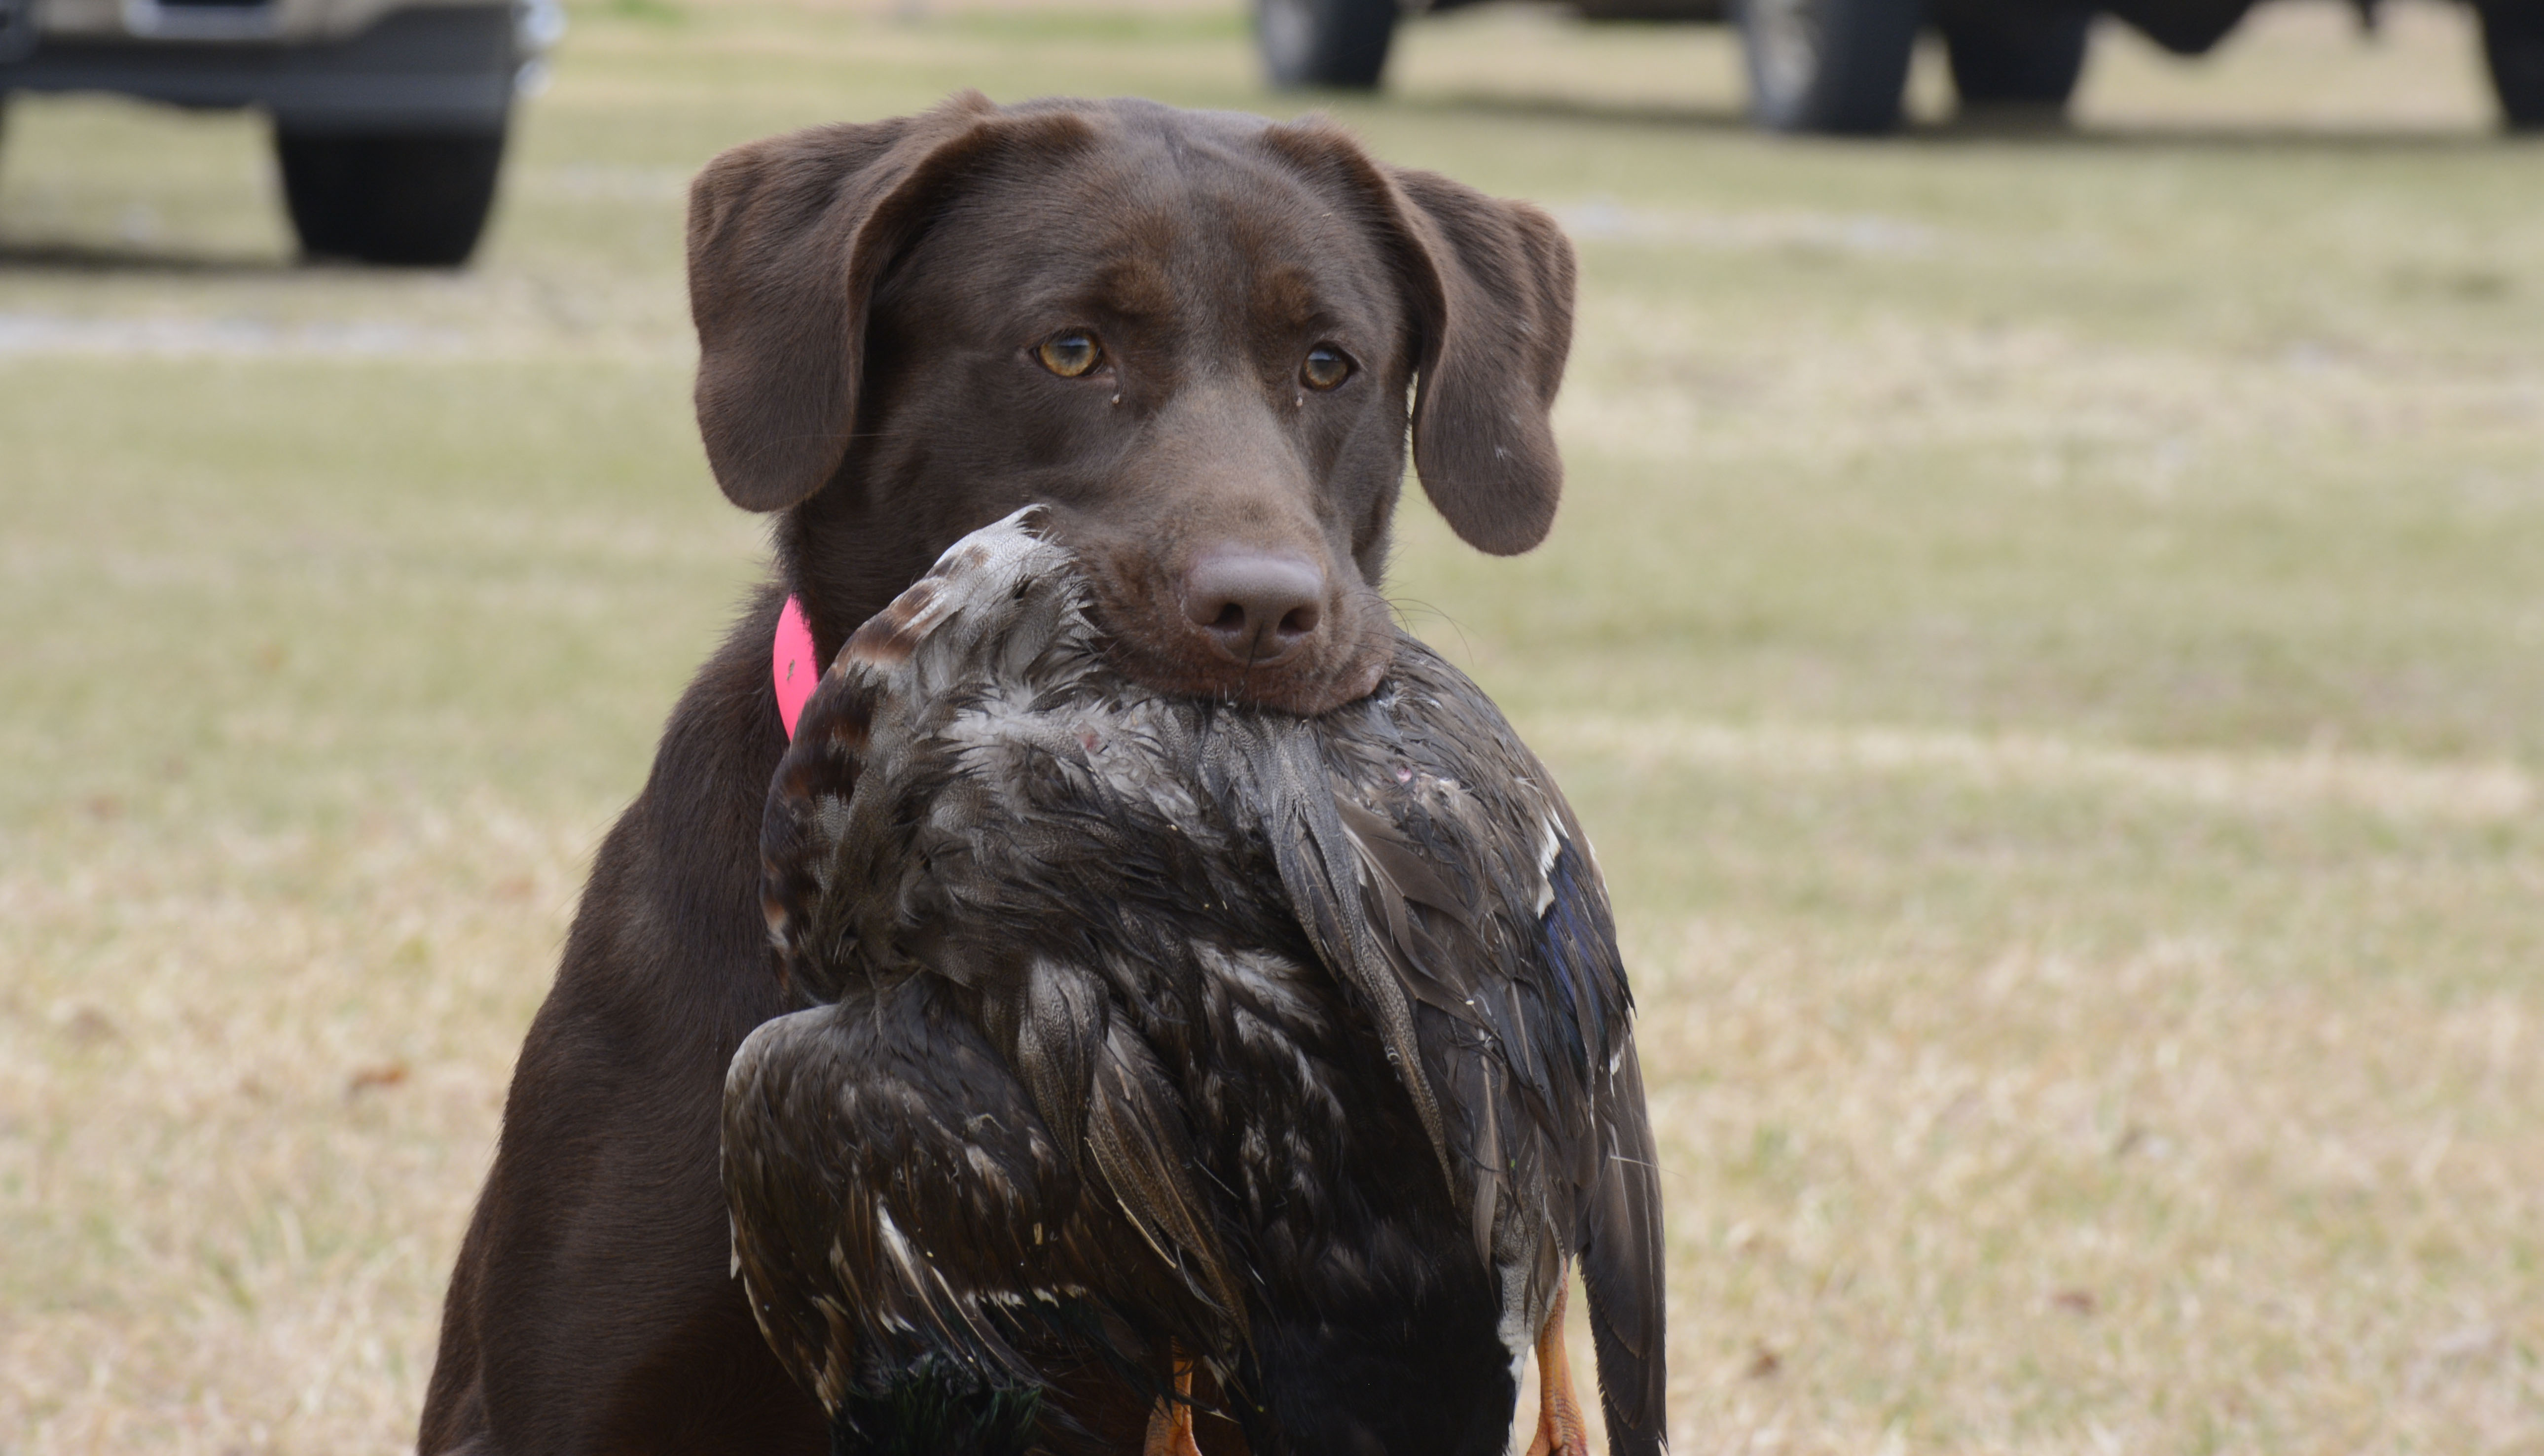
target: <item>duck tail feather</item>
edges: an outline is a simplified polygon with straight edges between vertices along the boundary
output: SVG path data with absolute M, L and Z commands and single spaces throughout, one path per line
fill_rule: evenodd
M 1665 1391 L 1666 1380 L 1663 1227 L 1655 1149 L 1646 1113 L 1638 1062 L 1630 1040 L 1620 1050 L 1599 1110 L 1607 1161 L 1588 1190 L 1579 1261 L 1590 1311 L 1599 1380 L 1612 1456 L 1652 1456 L 1666 1449 Z

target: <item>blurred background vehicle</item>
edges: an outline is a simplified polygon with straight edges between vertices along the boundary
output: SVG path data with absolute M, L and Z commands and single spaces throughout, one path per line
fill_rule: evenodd
M 2049 117 L 2062 114 L 2082 72 L 2092 19 L 2099 11 L 2116 16 L 2174 54 L 2194 55 L 2208 51 L 2243 19 L 2255 0 L 1571 0 L 1571 7 L 1590 20 L 1734 23 L 1739 27 L 1754 122 L 1773 130 L 1844 133 L 1886 132 L 1898 123 L 1916 38 L 1927 26 L 1941 34 L 1957 97 L 1964 108 L 2021 108 Z M 1270 82 L 1284 88 L 1370 89 L 1380 85 L 1395 26 L 1402 18 L 1463 7 L 1466 0 L 1254 0 L 1258 51 Z M 2544 0 L 2467 0 L 2480 15 L 2485 59 L 2504 121 L 2511 130 L 2544 127 Z M 2357 0 L 2361 25 L 2374 26 L 2378 0 Z
M 0 0 L 0 102 L 12 91 L 116 93 L 195 109 L 260 108 L 270 114 L 286 205 L 304 256 L 405 266 L 457 266 L 473 252 L 490 210 L 516 94 L 540 84 L 546 53 L 566 24 L 556 0 Z

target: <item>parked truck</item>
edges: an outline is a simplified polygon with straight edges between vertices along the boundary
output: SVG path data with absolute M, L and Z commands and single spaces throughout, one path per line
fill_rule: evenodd
M 1574 0 L 1574 8 L 1588 19 L 1731 23 L 1739 28 L 1755 123 L 1780 131 L 1873 133 L 1897 125 L 1914 42 L 1931 26 L 1944 40 L 1956 93 L 1964 106 L 2020 106 L 2045 115 L 2063 110 L 2080 76 L 2094 15 L 2110 13 L 2171 52 L 2191 56 L 2210 49 L 2240 22 L 2255 0 Z M 1263 67 L 1274 84 L 1287 88 L 1374 89 L 1382 79 L 1393 30 L 1407 17 L 1460 7 L 1473 0 L 1255 0 L 1256 37 Z M 2479 16 L 2484 54 L 2505 127 L 2544 130 L 2544 0 L 2470 0 Z M 2356 0 L 2370 21 L 2377 0 Z
M 515 97 L 540 76 L 544 55 L 565 26 L 556 0 L 0 0 L 0 102 L 13 92 L 113 92 L 194 109 L 258 108 L 270 115 L 285 203 L 305 255 L 389 265 L 455 266 L 472 253 L 491 208 Z

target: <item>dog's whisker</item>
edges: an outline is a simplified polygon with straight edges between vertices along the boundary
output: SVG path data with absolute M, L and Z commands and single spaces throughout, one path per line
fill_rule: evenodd
M 1462 654 L 1471 660 L 1474 653 L 1461 623 L 1447 611 L 1429 602 L 1414 598 L 1389 595 L 1385 599 L 1391 613 L 1398 624 L 1410 631 L 1410 621 L 1416 609 L 1445 625 L 1459 637 Z

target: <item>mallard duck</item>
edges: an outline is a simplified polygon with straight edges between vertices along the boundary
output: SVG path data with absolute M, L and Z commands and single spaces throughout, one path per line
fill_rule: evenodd
M 770 1345 L 831 1413 L 837 1452 L 1245 1448 L 1257 1453 L 1490 1453 L 1504 1450 L 1526 1355 L 1540 1356 L 1539 1455 L 1585 1448 L 1561 1332 L 1567 1272 L 1582 1275 L 1612 1452 L 1663 1449 L 1662 1215 L 1624 971 L 1591 846 L 1546 771 L 1476 685 L 1409 636 L 1375 693 L 1315 718 L 1143 690 L 1112 669 L 1073 560 L 1023 511 L 969 536 L 847 643 L 806 706 L 765 806 L 763 896 L 782 976 L 807 1008 L 759 1027 L 730 1064 L 722 1117 L 735 1264 Z

